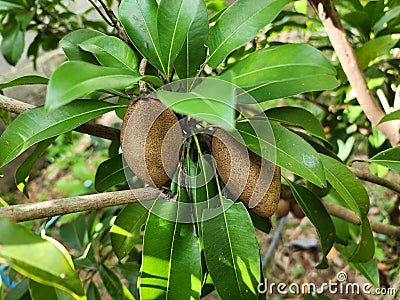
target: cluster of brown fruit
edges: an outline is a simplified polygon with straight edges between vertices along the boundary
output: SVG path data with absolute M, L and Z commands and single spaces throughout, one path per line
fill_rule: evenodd
M 130 105 L 124 118 L 121 130 L 121 142 L 124 159 L 136 176 L 146 183 L 158 187 L 165 185 L 175 172 L 179 161 L 180 148 L 183 141 L 183 134 L 177 118 L 173 111 L 164 106 L 160 101 L 154 98 L 149 98 L 136 101 Z M 254 212 L 263 217 L 270 217 L 277 209 L 280 196 L 280 168 L 249 151 L 222 129 L 217 129 L 212 142 L 212 150 L 218 173 L 229 191 L 233 196 L 252 208 Z
M 301 219 L 305 217 L 304 213 L 300 207 L 294 200 L 294 199 L 289 200 L 283 199 L 281 198 L 279 201 L 276 212 L 276 217 L 281 218 L 287 215 L 291 211 L 294 217 Z

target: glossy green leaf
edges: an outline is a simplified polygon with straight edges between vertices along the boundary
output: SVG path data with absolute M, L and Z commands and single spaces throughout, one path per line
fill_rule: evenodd
M 386 12 L 384 16 L 383 16 L 374 24 L 373 29 L 374 33 L 376 34 L 383 30 L 387 28 L 389 22 L 393 20 L 399 16 L 400 12 L 400 6 L 396 6 Z
M 60 300 L 71 300 L 75 299 L 73 296 L 64 291 L 51 286 L 46 285 L 42 284 L 30 279 L 29 282 L 29 289 L 30 295 L 32 300 L 41 300 L 45 299 Z
M 13 0 L 15 1 L 0 1 L 0 10 L 7 10 L 20 9 L 24 9 L 25 6 L 23 1 L 17 0 Z
M 265 159 L 273 162 L 279 166 L 302 177 L 318 186 L 326 186 L 325 174 L 323 166 L 317 152 L 304 140 L 300 137 L 282 126 L 273 122 L 269 123 L 272 129 L 273 135 L 267 139 L 263 137 L 258 137 L 251 123 L 247 122 L 238 122 L 236 126 L 246 145 L 250 150 L 261 156 Z M 263 126 L 267 129 L 267 125 L 263 125 L 260 121 L 252 121 L 253 124 L 257 122 L 256 129 L 258 127 L 263 128 Z
M 59 66 L 53 73 L 50 78 L 47 92 L 45 108 L 50 111 L 52 111 L 70 102 L 79 97 L 97 90 L 111 89 L 122 90 L 129 87 L 138 82 L 142 78 L 139 74 L 123 68 L 112 68 L 94 65 L 89 63 L 78 61 L 72 61 L 70 62 L 66 62 Z
M 230 129 L 234 127 L 235 111 L 235 104 L 236 100 L 234 86 L 224 81 L 215 79 L 204 79 L 199 85 L 195 87 L 189 92 L 172 92 L 165 90 L 157 90 L 157 95 L 162 102 L 171 109 L 178 113 L 189 116 L 199 120 L 203 120 L 211 124 Z
M 355 51 L 357 59 L 361 69 L 363 70 L 368 67 L 369 63 L 374 60 L 380 56 L 384 55 L 389 53 L 390 49 L 391 49 L 398 43 L 400 36 L 399 34 L 395 35 L 388 35 L 375 38 L 362 45 L 362 46 Z
M 23 226 L 6 219 L 0 219 L 0 226 L 2 233 L 0 236 L 0 256 L 6 260 L 13 268 L 22 274 L 40 283 L 63 289 L 74 295 L 76 299 L 83 299 L 84 295 L 84 290 L 82 285 L 72 263 L 72 260 L 67 251 L 58 244 L 47 239 L 42 238 L 27 229 Z
M 161 49 L 158 35 L 157 20 L 157 15 L 158 5 L 156 0 L 122 0 L 119 6 L 119 19 L 133 44 L 136 48 L 150 63 L 161 71 L 166 74 L 167 67 L 163 62 Z
M 90 53 L 86 52 L 79 47 L 79 43 L 80 44 L 89 39 L 96 37 L 105 36 L 105 34 L 101 32 L 95 30 L 89 29 L 80 29 L 70 33 L 63 37 L 60 41 L 60 45 L 66 55 L 70 61 L 76 60 L 77 61 L 84 61 L 96 64 L 97 62 L 96 58 Z
M 296 200 L 302 210 L 309 219 L 314 226 L 318 234 L 320 240 L 323 257 L 322 261 L 316 268 L 328 268 L 328 262 L 326 257 L 334 244 L 335 240 L 335 229 L 334 224 L 330 216 L 321 202 L 311 191 L 304 187 L 288 180 L 287 181 Z
M 160 200 L 155 202 L 149 215 L 145 229 L 143 241 L 143 253 L 141 273 L 139 281 L 140 290 L 140 294 L 143 299 L 198 299 L 200 294 L 202 282 L 201 257 L 200 252 L 199 240 L 194 234 L 194 228 L 193 224 L 181 223 L 170 221 L 174 219 L 177 220 L 181 207 L 180 202 L 172 202 Z M 162 212 L 162 216 L 169 215 L 169 220 L 163 217 L 159 217 L 159 212 Z M 158 215 L 153 213 L 158 211 Z
M 4 132 L 0 138 L 0 147 L 2 150 L 0 153 L 0 167 L 5 165 L 31 146 L 41 141 L 61 134 L 69 131 L 92 119 L 122 106 L 112 104 L 105 102 L 93 100 L 79 100 L 64 106 L 62 110 L 58 110 L 50 113 L 46 112 L 43 106 L 37 107 L 20 114 Z
M 159 41 L 162 55 L 163 63 L 166 69 L 164 73 L 169 76 L 173 64 L 177 56 L 180 52 L 189 32 L 189 29 L 196 16 L 196 12 L 201 2 L 204 6 L 204 0 L 161 0 L 157 12 L 157 24 Z
M 138 59 L 136 55 L 132 49 L 124 42 L 120 39 L 116 37 L 110 36 L 99 36 L 87 40 L 79 44 L 79 47 L 84 50 L 92 53 L 100 63 L 102 65 L 106 67 L 123 68 L 131 70 L 137 73 L 138 71 Z
M 210 30 L 207 42 L 209 49 L 210 55 L 207 62 L 212 68 L 216 68 L 228 55 L 229 53 L 245 44 L 256 36 L 259 31 L 273 20 L 290 0 L 277 1 L 273 0 L 260 0 L 256 1 L 242 0 L 237 0 L 229 7 L 224 12 L 219 18 L 214 26 Z
M 198 73 L 202 64 L 205 60 L 206 56 L 206 48 L 204 45 L 208 35 L 208 27 L 209 29 L 207 9 L 204 1 L 199 1 L 195 18 L 192 23 L 187 34 L 185 42 L 174 63 L 175 69 L 180 79 L 186 78 L 195 77 Z
M 100 275 L 106 289 L 109 294 L 113 300 L 134 300 L 134 298 L 127 288 L 121 281 L 119 277 L 110 269 L 103 265 L 100 268 Z
M 96 286 L 93 282 L 91 282 L 88 287 L 86 293 L 87 300 L 100 300 L 102 299 L 99 292 L 97 287 Z
M 26 300 L 24 299 L 30 300 L 29 290 L 28 281 L 29 281 L 28 278 L 24 277 L 21 281 L 17 283 L 17 285 L 13 288 L 5 295 L 4 300 Z
M 23 52 L 25 44 L 25 31 L 20 29 L 19 25 L 12 22 L 3 27 L 2 33 L 1 50 L 4 57 L 7 61 L 11 65 L 15 66 L 19 60 Z
M 399 146 L 397 147 L 391 148 L 381 152 L 377 154 L 367 161 L 381 165 L 393 170 L 400 172 L 400 148 Z
M 400 110 L 396 110 L 398 111 L 395 111 L 387 115 L 381 119 L 380 123 L 381 123 L 393 120 L 400 120 Z
M 361 182 L 347 167 L 347 166 L 337 160 L 322 154 L 320 154 L 321 160 L 325 169 L 326 178 L 332 186 L 338 193 L 346 203 L 351 210 L 361 219 L 365 217 L 368 214 L 370 203 L 368 194 Z
M 230 81 L 244 89 L 259 102 L 291 96 L 304 92 L 333 89 L 339 85 L 336 79 L 336 71 L 327 58 L 318 50 L 306 44 L 288 44 L 285 45 L 267 48 L 254 52 L 223 73 L 220 78 Z
M 207 268 L 212 278 L 217 291 L 222 299 L 257 299 L 257 287 L 261 279 L 260 260 L 258 245 L 252 222 L 245 207 L 242 203 L 238 203 L 234 204 L 229 200 L 222 198 L 222 204 L 221 208 L 212 208 L 204 210 L 202 224 L 204 251 Z
M 51 138 L 42 141 L 38 144 L 34 151 L 24 160 L 18 168 L 15 173 L 15 182 L 18 189 L 25 194 L 25 196 L 29 198 L 28 185 L 29 175 L 33 167 L 37 161 L 47 149 L 53 142 L 56 138 Z
M 118 215 L 110 231 L 111 233 L 111 242 L 113 249 L 119 260 L 123 259 L 127 255 L 128 255 L 135 245 L 139 243 L 142 239 L 141 233 L 143 226 L 146 222 L 148 216 L 148 212 L 146 208 L 140 203 L 133 203 L 125 206 L 125 207 Z
M 71 247 L 81 251 L 84 247 L 85 243 L 88 241 L 86 221 L 85 215 L 81 214 L 75 219 L 70 222 L 62 224 L 59 229 L 61 238 L 63 242 Z
M 0 83 L 0 90 L 10 87 L 22 85 L 39 84 L 47 84 L 49 79 L 48 78 L 37 75 L 25 75 L 27 76 L 22 76 L 14 79 L 10 81 L 4 83 Z
M 96 172 L 95 179 L 95 189 L 99 192 L 103 192 L 112 187 L 118 184 L 126 182 L 126 174 L 129 170 L 129 167 L 125 166 L 125 169 L 122 162 L 122 154 L 118 154 L 118 155 L 111 158 L 101 163 L 98 168 Z
M 309 133 L 318 137 L 325 140 L 325 135 L 324 130 L 319 120 L 310 112 L 302 108 L 296 107 L 276 107 L 265 111 L 265 114 L 269 119 L 284 123 L 289 125 L 302 127 L 304 129 Z
M 330 157 L 320 154 L 321 159 L 325 169 L 326 177 L 328 181 L 348 206 L 360 219 L 360 240 L 357 248 L 350 259 L 354 262 L 367 262 L 373 257 L 374 251 L 374 242 L 371 228 L 368 219 L 368 214 L 370 203 L 368 194 L 363 185 L 347 167 L 342 163 Z

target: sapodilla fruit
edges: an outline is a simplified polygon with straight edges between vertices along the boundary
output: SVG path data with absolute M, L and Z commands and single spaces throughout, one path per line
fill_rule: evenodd
M 121 129 L 121 144 L 123 156 L 126 162 L 135 175 L 144 182 L 157 187 L 163 186 L 173 175 L 176 169 L 179 159 L 179 152 L 183 137 L 180 125 L 175 114 L 157 99 L 150 98 L 138 100 L 129 106 L 124 118 Z
M 221 129 L 217 129 L 212 140 L 212 145 L 213 155 L 216 162 L 217 171 L 230 193 L 252 209 L 254 212 L 263 217 L 269 217 L 276 211 L 280 196 L 280 168 L 272 163 L 268 162 L 246 148 L 225 131 Z
M 276 212 L 275 212 L 277 217 L 280 218 L 284 217 L 284 216 L 288 215 L 288 214 L 290 210 L 290 202 L 284 199 L 280 199 L 278 204 Z

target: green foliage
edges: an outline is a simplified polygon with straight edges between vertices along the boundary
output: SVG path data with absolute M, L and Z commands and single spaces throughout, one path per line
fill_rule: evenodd
M 109 146 L 109 157 L 100 163 L 94 176 L 80 153 L 64 158 L 60 149 L 68 149 L 64 138 L 54 139 L 105 113 L 114 111 L 122 118 L 130 101 L 144 95 L 143 85 L 182 118 L 182 128 L 189 137 L 182 146 L 179 164 L 171 183 L 167 183 L 163 190 L 170 201 L 156 199 L 148 204 L 137 203 L 59 217 L 57 229 L 44 225 L 41 237 L 13 222 L 0 218 L 0 258 L 25 277 L 5 298 L 100 299 L 105 289 L 113 299 L 199 299 L 215 289 L 221 299 L 258 299 L 257 285 L 262 281 L 259 250 L 253 227 L 269 232 L 272 220 L 255 215 L 241 203 L 233 203 L 208 156 L 212 153 L 210 140 L 204 137 L 220 126 L 250 150 L 294 175 L 288 183 L 297 202 L 316 229 L 322 246 L 322 261 L 317 267 L 328 268 L 327 255 L 333 245 L 349 263 L 375 286 L 379 285 L 378 269 L 373 259 L 375 244 L 368 218 L 370 201 L 367 191 L 342 160 L 348 159 L 356 145 L 371 149 L 367 162 L 399 171 L 399 147 L 389 149 L 384 136 L 368 123 L 340 66 L 332 62 L 330 41 L 321 34 L 321 24 L 307 13 L 306 1 L 292 3 L 297 11 L 284 9 L 290 1 L 264 0 L 260 1 L 238 0 L 229 7 L 224 1 L 122 0 L 118 7 L 118 17 L 128 37 L 120 31 L 107 29 L 105 23 L 88 20 L 87 15 L 92 9 L 78 16 L 59 1 L 0 0 L 0 29 L 3 55 L 9 63 L 15 65 L 23 54 L 26 31 L 36 31 L 37 35 L 29 47 L 27 54 L 35 59 L 41 48 L 46 51 L 56 47 L 59 40 L 68 61 L 58 67 L 49 79 L 38 76 L 28 75 L 0 84 L 0 89 L 27 84 L 48 84 L 45 105 L 22 113 L 10 124 L 0 138 L 0 166 L 4 166 L 34 144 L 38 146 L 16 171 L 15 178 L 18 188 L 28 196 L 28 178 L 37 159 L 46 151 L 54 162 L 53 166 L 69 170 L 73 178 L 62 179 L 55 184 L 72 196 L 93 192 L 92 180 L 97 192 L 120 189 L 142 187 L 143 183 L 124 165 L 117 141 Z M 398 46 L 399 4 L 395 1 L 353 1 L 336 3 L 369 85 L 374 93 L 384 94 L 389 106 L 395 106 L 400 70 L 393 48 Z M 353 211 L 360 220 L 360 225 L 352 225 L 329 215 L 322 201 L 332 201 Z M 274 41 L 275 36 L 293 29 L 308 33 L 301 38 L 308 43 L 286 44 Z M 65 248 L 45 232 L 57 235 L 73 256 L 73 260 Z M 400 119 L 397 111 L 383 118 L 381 122 Z M 139 60 L 147 59 L 147 68 L 139 75 Z M 360 133 L 365 127 L 369 130 L 367 139 Z M 74 266 L 83 271 L 79 279 Z M 113 0 L 103 4 L 111 9 Z M 99 273 L 102 283 L 93 279 Z

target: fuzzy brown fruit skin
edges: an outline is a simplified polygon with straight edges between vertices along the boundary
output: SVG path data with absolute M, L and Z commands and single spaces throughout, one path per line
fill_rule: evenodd
M 251 208 L 254 212 L 263 217 L 269 217 L 274 214 L 277 208 L 280 196 L 280 189 L 281 185 L 280 176 L 280 168 L 272 163 L 266 161 L 256 154 L 247 150 L 247 148 L 238 142 L 226 132 L 221 129 L 217 129 L 212 140 L 212 146 L 213 154 L 218 172 L 227 189 L 236 197 L 245 204 Z M 251 207 L 251 203 L 256 203 L 255 207 Z M 262 164 L 263 168 L 263 173 L 260 172 Z
M 278 218 L 281 218 L 287 215 L 289 215 L 288 214 L 290 210 L 290 202 L 284 199 L 280 199 L 278 204 L 277 209 L 275 213 Z
M 179 151 L 182 140 L 182 132 L 175 114 L 158 100 L 154 99 L 143 99 L 129 105 L 121 127 L 121 143 L 123 155 L 126 162 L 135 175 L 144 182 L 153 186 L 160 187 L 167 183 L 176 169 L 179 157 Z

